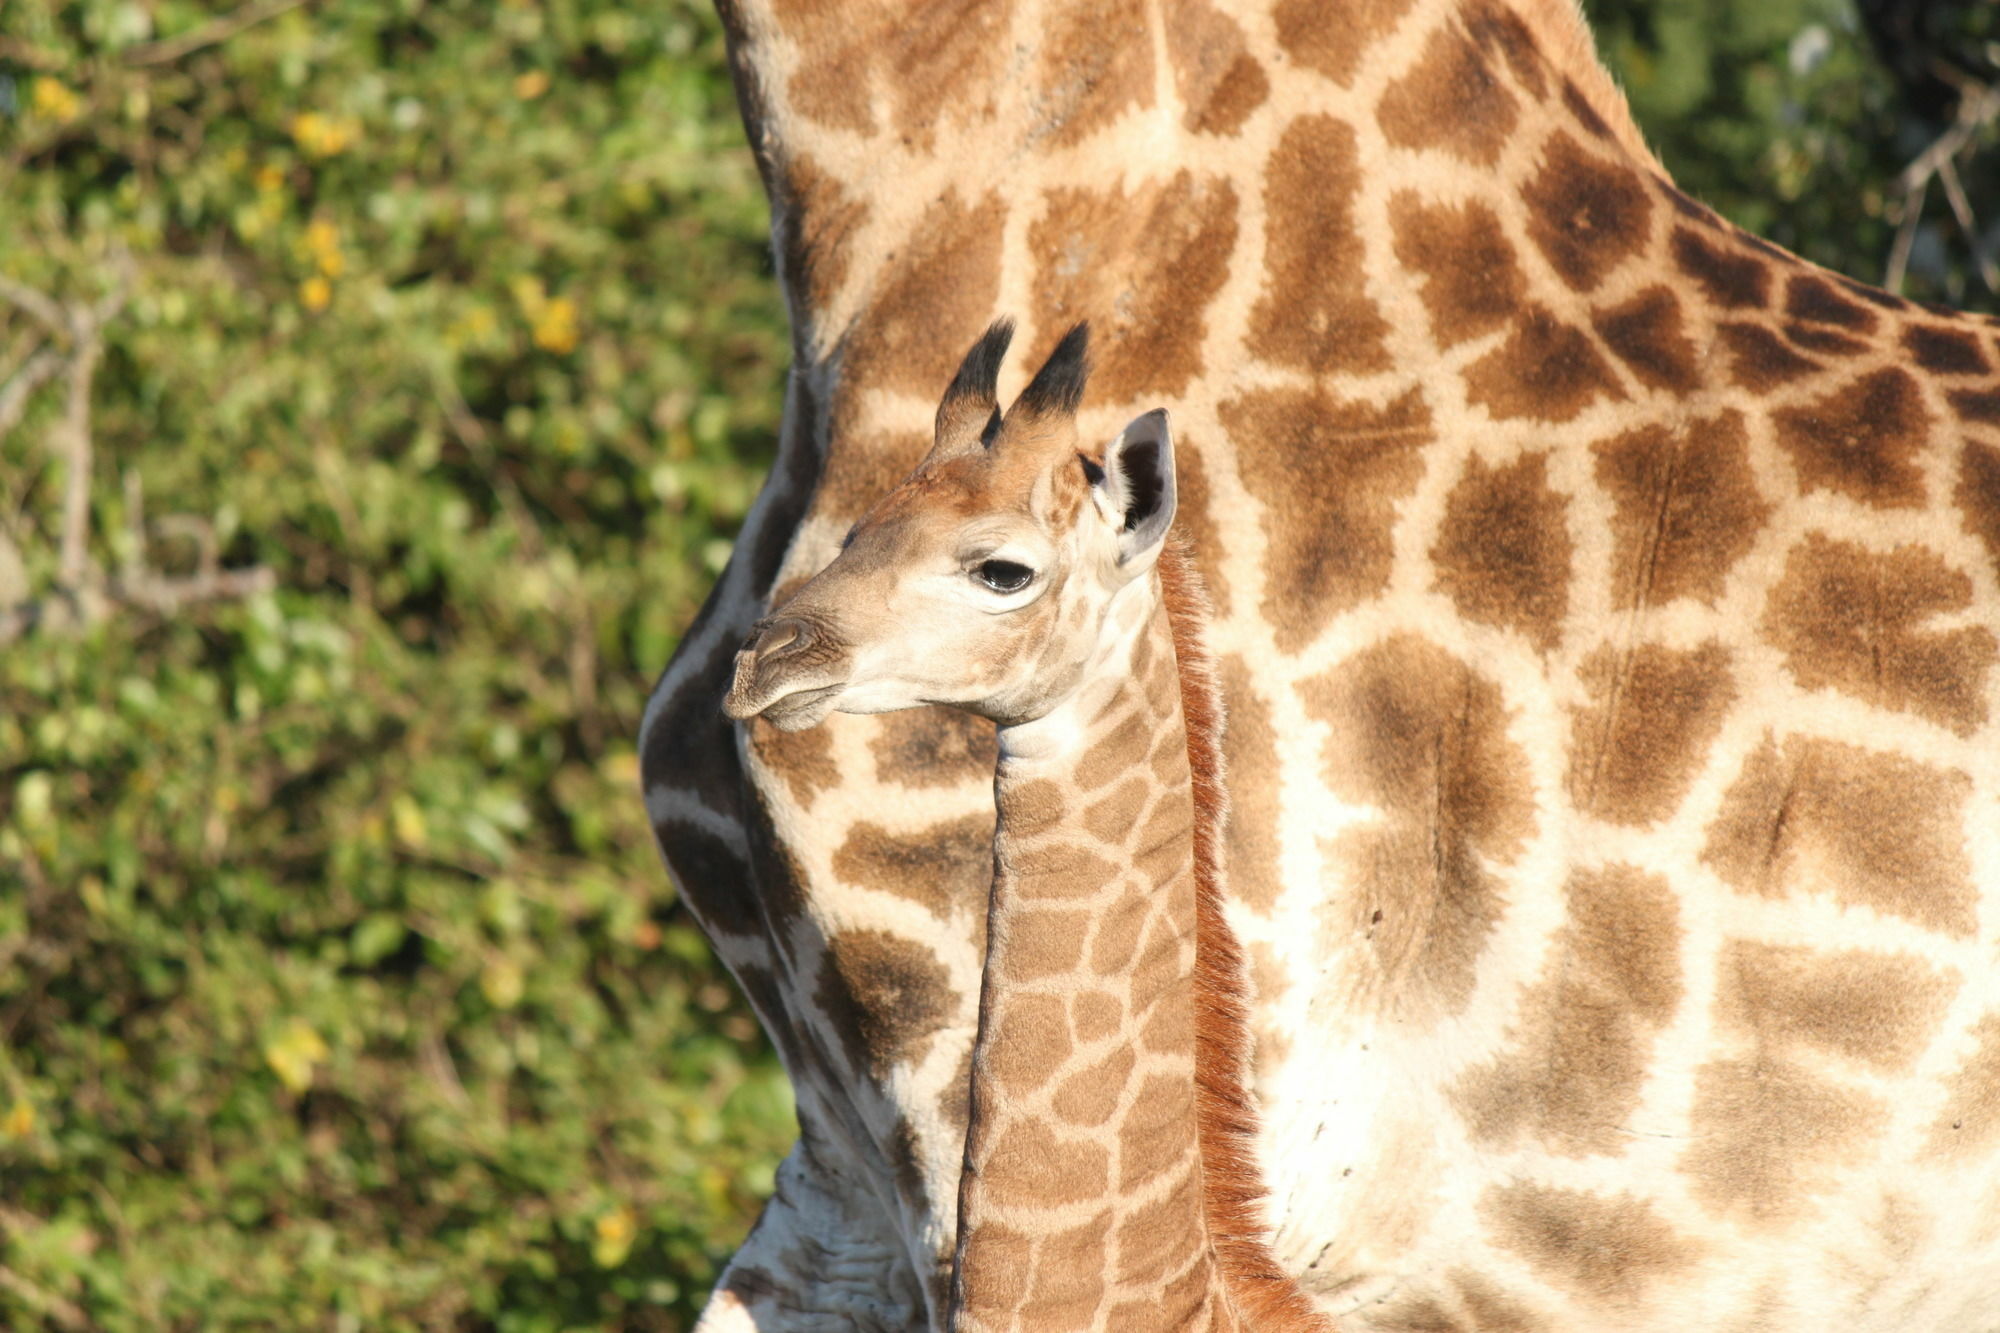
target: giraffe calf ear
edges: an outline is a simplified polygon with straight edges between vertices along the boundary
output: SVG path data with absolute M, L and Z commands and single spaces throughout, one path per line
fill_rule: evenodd
M 1120 516 L 1118 535 L 1118 565 L 1136 574 L 1152 564 L 1169 529 L 1176 510 L 1177 496 L 1171 435 L 1166 410 L 1157 409 L 1134 419 L 1106 449 L 1103 480 L 1098 483 L 1111 513 Z

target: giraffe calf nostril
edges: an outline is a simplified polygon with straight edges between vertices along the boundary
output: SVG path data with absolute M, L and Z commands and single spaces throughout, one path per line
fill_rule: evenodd
M 810 628 L 802 621 L 794 619 L 780 619 L 766 622 L 754 636 L 750 645 L 759 660 L 767 661 L 794 653 L 804 648 L 811 640 Z

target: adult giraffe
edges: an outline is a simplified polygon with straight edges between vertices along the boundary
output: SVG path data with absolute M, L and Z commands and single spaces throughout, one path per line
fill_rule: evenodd
M 1204 0 L 816 5 L 748 0 L 724 7 L 745 115 L 768 188 L 797 347 L 778 462 L 723 579 L 659 685 L 641 739 L 646 795 L 670 867 L 762 1016 L 798 1087 L 802 1137 L 704 1323 L 708 1329 L 914 1328 L 943 1317 L 990 868 L 992 737 L 941 712 L 836 718 L 809 732 L 733 731 L 718 712 L 737 644 L 767 606 L 831 559 L 850 523 L 916 462 L 953 359 L 996 312 L 1026 311 L 1031 365 L 1080 316 L 1100 332 L 1086 437 L 1159 404 L 1176 420 L 1182 511 L 1214 596 L 1232 790 L 1225 868 L 1258 988 L 1254 1020 L 1274 1253 L 1347 1329 L 2000 1328 L 2000 993 L 2000 754 L 1993 666 L 2000 640 L 2000 343 L 1993 323 L 1935 313 L 1820 272 L 1733 230 L 1675 192 L 1646 152 L 1566 0 L 1288 0 L 1227 10 Z

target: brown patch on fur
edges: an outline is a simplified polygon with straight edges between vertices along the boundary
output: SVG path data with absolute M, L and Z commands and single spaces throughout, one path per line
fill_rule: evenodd
M 2000 1138 L 2000 1013 L 1988 1013 L 1972 1026 L 1968 1034 L 1978 1043 L 1945 1084 L 1948 1094 L 1943 1108 L 1932 1127 L 1926 1150 L 1932 1155 L 1963 1159 L 1988 1151 Z
M 1267 163 L 1265 195 L 1266 218 L 1265 291 L 1250 312 L 1247 344 L 1252 353 L 1280 365 L 1315 373 L 1381 371 L 1390 366 L 1385 340 L 1389 326 L 1364 287 L 1365 253 L 1353 213 L 1361 178 L 1356 137 L 1349 124 L 1328 115 L 1306 115 L 1295 120 L 1285 132 Z M 1355 17 L 1343 14 L 1337 22 L 1349 26 Z
M 1865 307 L 1840 296 L 1826 278 L 1813 274 L 1802 274 L 1792 278 L 1787 289 L 1785 313 L 1794 319 L 1846 329 L 1856 333 L 1871 333 L 1877 325 L 1877 317 Z
M 1449 494 L 1436 543 L 1430 553 L 1436 573 L 1435 587 L 1452 598 L 1460 613 L 1470 620 L 1523 634 L 1541 653 L 1553 652 L 1559 645 L 1566 611 L 1572 547 L 1565 522 L 1567 499 L 1547 485 L 1546 454 L 1524 454 L 1513 463 L 1491 468 L 1476 455 L 1468 457 L 1465 472 Z
M 1827 892 L 1841 902 L 1900 916 L 1933 930 L 1968 938 L 1976 928 L 1976 894 L 1965 849 L 1963 816 L 1972 783 L 1964 774 L 1828 740 L 1793 735 L 1780 746 L 1770 737 L 1747 758 L 1709 831 L 1701 859 L 1737 890 L 1776 899 L 1802 892 Z
M 856 822 L 832 858 L 833 875 L 847 884 L 886 892 L 924 907 L 941 922 L 958 913 L 983 913 L 991 879 L 993 827 L 989 816 L 979 813 L 948 821 L 911 833 L 896 833 L 865 819 Z
M 1528 234 L 1563 281 L 1578 292 L 1591 292 L 1616 268 L 1647 245 L 1652 201 L 1636 172 L 1586 151 L 1570 135 L 1557 131 L 1545 142 L 1543 167 L 1522 191 L 1530 210 Z
M 1549 1152 L 1574 1157 L 1621 1154 L 1631 1141 L 1620 1129 L 1637 1107 L 1654 1040 L 1673 1017 L 1682 995 L 1677 902 L 1667 881 L 1623 864 L 1574 874 L 1565 889 L 1568 921 L 1553 939 L 1540 978 L 1523 997 L 1514 1045 L 1491 1063 L 1473 1068 L 1452 1093 L 1475 1140 L 1507 1150 L 1527 1137 Z
M 1208 326 L 1203 314 L 1224 283 L 1237 234 L 1237 200 L 1229 181 L 1181 171 L 1165 182 L 1142 185 L 1129 193 L 1115 183 L 1103 190 L 1058 188 L 1047 191 L 1045 214 L 1030 227 L 1028 252 L 1037 257 L 1033 319 L 1043 342 L 1031 350 L 1030 362 L 1038 364 L 1073 321 L 1087 316 L 1092 322 L 1092 392 L 1096 401 L 1114 403 L 1176 395 L 1203 372 L 1202 345 Z
M 1804 376 L 1816 374 L 1824 368 L 1821 363 L 1805 357 L 1785 346 L 1775 333 L 1760 325 L 1746 322 L 1731 322 L 1718 325 L 1717 336 L 1731 356 L 1731 376 L 1735 384 L 1756 393 L 1764 393 Z
M 1336 9 L 1318 0 L 1279 0 L 1273 13 L 1279 44 L 1294 60 L 1345 87 L 1351 83 L 1367 48 L 1388 34 L 1410 8 L 1414 0 L 1359 0 Z
M 1177 93 L 1183 106 L 1182 126 L 1195 134 L 1233 135 L 1249 115 L 1266 101 L 1270 83 L 1258 61 L 1248 53 L 1243 30 L 1235 20 L 1205 0 L 1174 0 L 1165 7 L 1164 18 L 1169 56 L 1174 70 Z
M 1587 335 L 1538 305 L 1527 307 L 1507 340 L 1466 369 L 1465 383 L 1468 402 L 1486 407 L 1494 419 L 1526 419 L 1557 423 L 1569 421 L 1599 398 L 1625 399 L 1613 371 Z
M 1830 951 L 1741 940 L 1727 941 L 1719 957 L 1716 1011 L 1724 1027 L 1755 1037 L 1760 1051 L 1788 1057 L 1831 1054 L 1866 1065 L 1883 1074 L 1907 1072 L 1928 1045 L 1960 982 L 1956 974 L 1937 970 L 1918 956 L 1849 950 Z
M 990 1037 L 980 1044 L 975 1077 L 989 1078 L 1008 1094 L 1020 1098 L 1048 1086 L 1071 1055 L 1064 1001 L 1060 995 L 1032 992 L 1010 995 L 992 1004 L 987 1020 L 991 1025 Z
M 1362 652 L 1299 687 L 1309 712 L 1331 724 L 1324 769 L 1330 789 L 1348 799 L 1381 807 L 1381 823 L 1342 835 L 1333 851 L 1348 867 L 1351 895 L 1330 922 L 1330 930 L 1370 940 L 1379 985 L 1407 1012 L 1423 1018 L 1459 1012 L 1471 996 L 1477 960 L 1501 912 L 1503 893 L 1486 865 L 1513 861 L 1535 829 L 1534 804 L 1527 758 L 1507 735 L 1508 717 L 1499 688 L 1452 655 L 1414 635 L 1400 634 Z
M 1596 478 L 1614 502 L 1612 588 L 1615 603 L 1621 611 L 1692 595 L 1714 605 L 1731 568 L 1751 548 L 1770 515 L 1770 506 L 1759 494 L 1748 460 L 1748 438 L 1743 414 L 1730 409 L 1710 418 L 1690 418 L 1679 431 L 1660 425 L 1645 426 L 1593 445 Z
M 847 279 L 850 248 L 869 214 L 868 201 L 850 196 L 839 181 L 802 150 L 785 158 L 779 184 L 781 192 L 773 210 L 778 214 L 778 246 L 784 260 L 784 288 L 795 304 L 794 319 L 825 308 Z
M 1018 1327 L 1028 1329 L 1086 1328 L 1103 1299 L 1108 1246 L 1113 1218 L 1108 1209 L 1077 1227 L 1051 1234 L 1038 1241 L 1032 1290 L 1020 1313 Z
M 1143 0 L 1106 0 L 1102 3 L 1061 8 L 1045 16 L 1046 29 L 1042 35 L 1042 72 L 1037 106 L 1052 147 L 1075 145 L 1131 108 L 1153 105 L 1153 48 Z
M 932 1036 L 956 1015 L 959 1000 L 947 969 L 925 945 L 876 929 L 852 929 L 830 938 L 814 998 L 830 1029 L 840 1036 L 852 1068 L 881 1081 L 898 1062 L 921 1063 Z
M 1230 588 L 1220 569 L 1220 553 L 1226 549 L 1222 533 L 1215 520 L 1205 449 L 1216 447 L 1177 431 L 1175 436 L 1177 503 L 1174 525 L 1197 553 L 1208 552 L 1206 559 L 1197 558 L 1217 616 L 1227 618 L 1231 604 Z
M 1337 399 L 1323 389 L 1256 389 L 1220 406 L 1221 422 L 1236 446 L 1244 484 L 1263 505 L 1270 543 L 1261 608 L 1283 652 L 1296 652 L 1307 644 L 1340 612 L 1387 588 L 1393 560 L 1393 528 L 1397 504 L 1413 491 L 1422 473 L 1421 450 L 1434 439 L 1431 416 L 1417 388 L 1383 407 Z
M 1974 335 L 1968 330 L 1935 325 L 1913 324 L 1904 329 L 1902 343 L 1920 368 L 1932 374 L 1949 375 L 1974 375 L 1990 373 L 1992 367 Z
M 1967 441 L 1960 459 L 1959 480 L 1953 492 L 1953 500 L 1960 510 L 1965 528 L 1977 537 L 1985 546 L 1996 570 L 2000 572 L 2000 447 Z
M 1054 1110 L 1072 1125 L 1092 1129 L 1103 1124 L 1118 1107 L 1137 1059 L 1129 1047 L 1120 1047 L 1102 1060 L 1067 1077 L 1054 1093 L 1051 1103 Z
M 1016 1120 L 999 1134 L 987 1157 L 982 1185 L 1002 1206 L 1041 1209 L 1058 1208 L 1104 1197 L 1111 1184 L 1109 1152 L 1089 1141 L 1060 1137 L 1048 1126 L 1026 1118 Z
M 1497 215 L 1481 202 L 1430 205 L 1414 192 L 1399 192 L 1391 198 L 1389 213 L 1397 259 L 1402 265 L 1425 275 L 1419 293 L 1427 309 L 1432 335 L 1444 349 L 1505 327 L 1518 312 L 1525 292 L 1525 279 Z
M 1385 90 L 1377 109 L 1377 121 L 1388 143 L 1412 150 L 1439 148 L 1478 166 L 1493 166 L 1518 122 L 1518 103 L 1467 33 L 1451 24 L 1432 31 L 1417 62 Z
M 1701 382 L 1696 349 L 1684 333 L 1679 298 L 1662 284 L 1644 289 L 1619 306 L 1593 312 L 1593 328 L 1639 381 L 1651 388 L 1678 395 L 1687 395 Z
M 1623 1194 L 1612 1196 L 1526 1183 L 1490 1187 L 1481 1197 L 1479 1211 L 1501 1247 L 1521 1255 L 1540 1277 L 1594 1301 L 1613 1306 L 1634 1306 L 1652 1284 L 1693 1263 L 1704 1247 L 1682 1236 L 1645 1201 Z
M 1683 652 L 1656 644 L 1602 648 L 1583 662 L 1578 675 L 1589 693 L 1590 705 L 1573 710 L 1568 785 L 1577 810 L 1616 823 L 1638 827 L 1670 816 L 1705 759 L 1736 696 L 1726 650 L 1711 642 Z
M 1736 251 L 1684 226 L 1675 230 L 1670 242 L 1671 253 L 1680 270 L 1693 279 L 1712 303 L 1721 309 L 1763 309 L 1769 302 L 1772 283 L 1772 266 L 1761 258 Z
M 786 733 L 759 716 L 748 723 L 749 747 L 760 763 L 783 778 L 794 802 L 809 808 L 818 792 L 837 786 L 841 779 L 833 760 L 831 733 L 822 727 Z
M 1926 625 L 1973 606 L 1973 581 L 1926 547 L 1904 546 L 1883 555 L 1811 532 L 1789 557 L 1783 577 L 1771 591 L 1762 626 L 1769 641 L 1785 653 L 1788 670 L 1804 689 L 1832 688 L 1880 708 L 1912 712 L 1970 738 L 1987 719 L 1986 679 L 2000 646 L 1984 624 L 1932 630 Z
M 910 230 L 884 280 L 848 338 L 834 418 L 836 438 L 858 425 L 859 397 L 864 391 L 891 390 L 929 398 L 952 379 L 963 351 L 984 330 L 999 289 L 1001 232 L 1008 209 L 1000 194 L 991 192 L 966 201 L 953 187 L 929 207 Z M 907 469 L 888 478 L 891 488 L 907 474 Z
M 943 707 L 928 707 L 877 715 L 877 734 L 868 742 L 877 781 L 921 789 L 950 786 L 990 774 L 998 758 L 994 724 L 965 711 Z
M 1956 414 L 1964 420 L 1987 425 L 2000 425 L 2000 388 L 1982 390 L 1953 390 L 1947 394 L 1948 400 Z
M 1882 507 L 1914 507 L 1925 500 L 1923 479 L 1917 459 L 1928 438 L 1931 420 L 1913 376 L 1899 368 L 1887 368 L 1870 373 L 1810 404 L 1776 410 L 1772 415 L 1778 442 L 1793 458 L 1803 491 L 1828 490 Z
M 1691 1192 L 1712 1214 L 1762 1228 L 1773 1228 L 1800 1215 L 1808 1198 L 1834 1186 L 1832 1172 L 1862 1156 L 1879 1139 L 1887 1121 L 1887 1109 L 1877 1097 L 1831 1084 L 1782 1059 L 1757 1058 L 1709 1063 L 1698 1070 L 1691 1124 L 1693 1145 L 1681 1158 L 1680 1169 L 1691 1177 Z

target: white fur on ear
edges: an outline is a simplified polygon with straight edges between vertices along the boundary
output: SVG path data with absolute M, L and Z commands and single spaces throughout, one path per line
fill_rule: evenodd
M 1171 435 L 1167 412 L 1157 408 L 1133 420 L 1105 450 L 1104 480 L 1099 482 L 1101 501 L 1112 515 L 1119 517 L 1118 564 L 1136 572 L 1150 565 L 1157 556 L 1176 511 L 1177 495 Z

